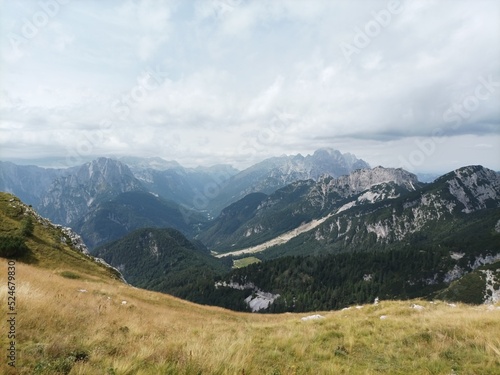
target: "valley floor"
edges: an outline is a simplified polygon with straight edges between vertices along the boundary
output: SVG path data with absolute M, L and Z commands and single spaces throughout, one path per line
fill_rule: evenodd
M 311 314 L 264 315 L 237 313 L 214 307 L 200 306 L 165 295 L 135 288 L 110 279 L 66 272 L 62 269 L 47 270 L 18 262 L 16 268 L 17 319 L 16 324 L 16 369 L 9 367 L 5 360 L 8 347 L 7 304 L 7 261 L 0 258 L 0 340 L 2 355 L 0 374 L 274 374 L 500 374 L 500 308 L 495 306 L 449 305 L 443 302 L 406 301 L 402 302 L 382 301 L 378 304 L 338 311 L 317 313 L 325 317 L 305 321 L 300 318 Z

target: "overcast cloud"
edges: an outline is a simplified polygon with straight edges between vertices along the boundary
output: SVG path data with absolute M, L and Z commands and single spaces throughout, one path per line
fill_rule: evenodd
M 356 154 L 374 166 L 400 167 L 419 172 L 444 172 L 464 165 L 477 164 L 500 170 L 500 3 L 494 0 L 464 1 L 420 1 L 244 0 L 154 1 L 0 0 L 1 63 L 0 68 L 0 160 L 59 166 L 78 164 L 97 156 L 159 156 L 189 166 L 229 163 L 240 169 L 270 156 L 312 152 L 322 146 Z

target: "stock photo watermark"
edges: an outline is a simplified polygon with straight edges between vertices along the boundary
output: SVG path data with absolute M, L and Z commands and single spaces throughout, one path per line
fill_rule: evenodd
M 370 45 L 372 41 L 380 35 L 382 31 L 390 25 L 394 17 L 402 13 L 406 8 L 410 1 L 390 0 L 385 8 L 378 11 L 371 11 L 372 18 L 361 28 L 356 26 L 354 29 L 355 34 L 351 42 L 341 42 L 339 46 L 348 64 L 352 62 L 351 56 L 354 54 L 358 55 L 361 51 Z
M 192 205 L 194 209 L 201 211 L 205 210 L 208 208 L 210 201 L 218 197 L 222 190 L 224 188 L 231 177 L 230 173 L 222 171 L 212 177 L 213 182 L 206 183 L 204 187 L 202 192 L 196 189 L 194 190 L 195 194 L 192 201 Z M 182 213 L 186 222 L 189 222 L 189 218 L 191 215 L 189 211 L 183 208 Z
M 233 12 L 236 8 L 242 4 L 243 0 L 212 0 L 210 4 L 216 16 L 222 16 L 229 13 Z
M 7 320 L 8 328 L 6 336 L 7 340 L 7 353 L 8 365 L 11 367 L 16 367 L 17 355 L 16 336 L 17 338 L 17 318 L 16 281 L 16 263 L 14 259 L 9 259 L 7 265 L 7 295 L 8 293 L 7 302 Z
M 474 112 L 478 110 L 482 102 L 489 100 L 500 86 L 500 81 L 495 81 L 492 75 L 489 75 L 487 79 L 482 76 L 478 77 L 478 82 L 472 94 L 467 96 L 459 103 L 454 103 L 444 112 L 442 116 L 444 123 L 451 123 L 450 129 L 456 130 L 460 128 L 466 120 L 470 118 Z M 399 161 L 401 166 L 410 171 L 422 165 L 428 157 L 432 156 L 436 151 L 439 145 L 446 142 L 445 131 L 442 127 L 436 127 L 433 131 L 431 138 L 420 138 L 414 141 L 415 147 L 406 157 L 399 155 Z
M 293 116 L 281 110 L 275 110 L 268 127 L 261 128 L 254 137 L 250 137 L 239 144 L 236 151 L 242 156 L 246 158 L 250 158 L 257 155 L 259 151 L 278 141 L 280 137 L 290 125 L 293 120 Z M 198 211 L 204 211 L 208 209 L 211 202 L 217 198 L 230 180 L 232 174 L 222 171 L 212 178 L 213 181 L 206 184 L 201 192 L 195 188 L 195 194 L 192 201 L 192 208 Z M 190 208 L 185 207 L 181 207 L 181 212 L 186 223 L 189 223 L 193 212 Z
M 133 106 L 145 100 L 151 91 L 158 89 L 163 82 L 168 78 L 168 71 L 162 71 L 160 66 L 157 66 L 154 70 L 149 67 L 137 77 L 137 84 L 126 94 L 119 99 L 114 101 L 111 106 L 111 110 L 121 120 L 126 120 L 130 115 Z
M 443 120 L 448 123 L 453 123 L 452 128 L 457 129 L 462 125 L 463 121 L 471 117 L 471 114 L 479 108 L 480 102 L 488 100 L 493 93 L 500 87 L 500 81 L 494 81 L 492 75 L 489 75 L 487 79 L 481 76 L 477 78 L 479 83 L 476 87 L 473 95 L 466 96 L 461 103 L 455 103 L 443 113 Z
M 119 99 L 114 100 L 111 104 L 110 109 L 114 116 L 100 121 L 97 130 L 85 133 L 75 146 L 67 149 L 66 162 L 68 166 L 78 164 L 84 161 L 86 157 L 90 156 L 97 147 L 105 141 L 106 136 L 111 134 L 115 126 L 114 122 L 118 120 L 125 121 L 130 118 L 134 105 L 135 105 L 145 100 L 151 92 L 159 88 L 168 77 L 168 72 L 158 65 L 154 68 L 148 67 L 144 71 L 139 74 L 137 78 L 137 84 Z
M 237 150 L 241 156 L 249 157 L 256 156 L 260 150 L 268 147 L 279 140 L 279 138 L 286 130 L 295 118 L 282 110 L 275 110 L 272 118 L 268 127 L 261 128 L 254 137 L 248 138 L 239 144 Z
M 9 43 L 14 51 L 18 52 L 22 46 L 26 44 L 37 36 L 43 29 L 47 27 L 51 20 L 55 18 L 60 12 L 63 5 L 67 5 L 71 0 L 45 0 L 37 2 L 38 8 L 31 17 L 22 19 L 22 24 L 20 28 L 17 32 L 10 32 L 8 35 Z

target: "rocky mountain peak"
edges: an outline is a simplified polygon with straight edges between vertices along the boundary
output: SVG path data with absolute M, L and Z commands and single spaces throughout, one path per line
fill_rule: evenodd
M 330 158 L 334 157 L 339 159 L 343 158 L 343 154 L 339 151 L 335 149 L 329 148 L 320 148 L 313 153 L 312 157 L 317 159 L 326 158 Z
M 322 148 L 317 150 L 311 155 L 306 156 L 305 161 L 310 165 L 312 178 L 317 180 L 321 175 L 326 174 L 336 177 L 347 174 L 357 169 L 370 168 L 370 165 L 361 159 L 357 159 L 355 155 L 348 153 L 343 154 L 339 151 L 332 148 Z
M 311 155 L 304 156 L 300 154 L 269 158 L 240 172 L 231 178 L 221 191 L 220 197 L 211 201 L 211 209 L 217 213 L 230 204 L 253 192 L 262 192 L 266 194 L 270 194 L 285 186 L 301 180 L 312 180 L 317 181 L 324 175 L 336 177 L 346 175 L 359 168 L 370 168 L 367 163 L 351 154 L 343 154 L 339 151 L 331 148 L 322 148 L 317 150 Z
M 447 182 L 449 191 L 465 207 L 461 210 L 466 213 L 470 213 L 483 208 L 492 207 L 498 207 L 500 198 L 500 176 L 494 171 L 481 166 L 473 165 L 460 168 L 444 176 L 440 179 Z
M 123 192 L 144 190 L 143 186 L 133 175 L 129 168 L 124 164 L 118 161 L 107 158 L 99 158 L 81 166 L 72 173 L 58 178 L 54 180 L 47 192 L 42 198 L 39 208 L 40 212 L 44 215 L 50 217 L 57 223 L 67 225 L 88 212 L 88 211 L 95 203 L 107 198 L 113 197 Z
M 146 158 L 129 156 L 125 156 L 118 159 L 120 161 L 128 165 L 131 169 L 136 170 L 150 169 L 157 170 L 161 171 L 171 169 L 182 169 L 182 166 L 176 161 L 171 160 L 169 161 L 159 157 L 152 157 Z
M 80 168 L 77 174 L 82 177 L 93 178 L 91 177 L 113 178 L 119 175 L 133 176 L 133 175 L 128 166 L 121 162 L 110 158 L 101 157 L 85 164 Z
M 409 190 L 415 190 L 419 185 L 418 179 L 415 175 L 400 168 L 386 168 L 379 166 L 372 169 L 358 169 L 347 175 L 344 175 L 337 178 L 333 178 L 329 176 L 323 176 L 319 183 L 326 186 L 327 190 L 343 191 L 348 195 L 358 193 L 366 190 L 376 185 L 392 182 Z

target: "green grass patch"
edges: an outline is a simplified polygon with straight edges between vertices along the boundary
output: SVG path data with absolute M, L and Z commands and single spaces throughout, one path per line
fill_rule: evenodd
M 74 272 L 70 271 L 63 271 L 59 274 L 63 277 L 70 279 L 81 279 L 82 277 L 78 274 Z
M 233 260 L 233 268 L 242 268 L 255 263 L 259 263 L 262 261 L 261 260 L 255 257 L 245 257 L 247 258 L 237 259 Z

